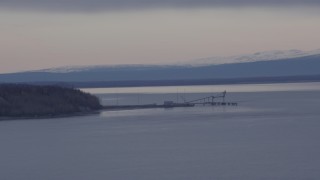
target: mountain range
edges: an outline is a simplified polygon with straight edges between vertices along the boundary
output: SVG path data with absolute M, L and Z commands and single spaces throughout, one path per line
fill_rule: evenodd
M 98 83 L 104 86 L 110 86 L 110 81 L 114 84 L 129 84 L 133 86 L 142 82 L 147 82 L 142 84 L 147 85 L 155 81 L 162 82 L 176 82 L 183 81 L 187 84 L 187 81 L 194 82 L 200 82 L 205 80 L 212 83 L 217 82 L 236 82 L 249 81 L 253 79 L 257 82 L 261 81 L 266 82 L 266 80 L 276 81 L 278 80 L 285 81 L 290 79 L 290 82 L 295 80 L 304 81 L 320 81 L 320 50 L 307 52 L 296 50 L 288 51 L 277 51 L 256 53 L 251 55 L 246 55 L 221 59 L 213 58 L 209 58 L 197 60 L 183 64 L 159 65 L 132 65 L 110 66 L 97 66 L 67 67 L 47 69 L 34 71 L 0 74 L 0 82 L 5 83 L 54 83 L 89 84 L 96 87 Z
M 222 57 L 210 57 L 189 61 L 189 63 L 195 65 L 195 64 L 202 65 L 222 64 L 231 63 L 249 62 L 264 61 L 277 60 L 286 59 L 290 59 L 299 57 L 310 56 L 320 54 L 320 49 L 309 51 L 305 51 L 293 49 L 292 50 L 288 50 L 284 51 L 278 50 L 271 51 L 257 52 L 253 54 L 249 54 L 236 56 Z

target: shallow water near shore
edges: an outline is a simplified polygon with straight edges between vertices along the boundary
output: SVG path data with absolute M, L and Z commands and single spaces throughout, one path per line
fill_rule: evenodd
M 195 87 L 191 90 L 185 87 L 162 87 L 161 91 L 156 91 L 155 87 L 143 89 L 117 88 L 95 91 L 104 105 L 117 104 L 138 104 L 161 103 L 166 100 L 182 101 L 195 99 L 210 95 L 225 90 L 229 92 L 226 100 L 239 102 L 239 107 L 222 107 L 202 106 L 167 109 L 150 109 L 115 111 L 103 111 L 99 114 L 66 118 L 6 121 L 0 121 L 0 140 L 1 144 L 0 153 L 0 179 L 9 180 L 32 179 L 70 179 L 85 180 L 89 179 L 100 180 L 110 179 L 114 180 L 133 179 L 145 180 L 156 179 L 188 180 L 201 179 L 238 179 L 245 180 L 276 179 L 283 180 L 320 179 L 320 144 L 318 143 L 320 135 L 320 83 L 300 83 L 298 84 L 278 84 L 265 86 L 257 85 L 241 85 L 242 89 L 236 87 L 224 86 Z

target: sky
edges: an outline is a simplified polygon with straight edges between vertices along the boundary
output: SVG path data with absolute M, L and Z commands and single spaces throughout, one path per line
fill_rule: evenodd
M 163 64 L 177 62 L 182 62 L 214 56 L 231 56 L 265 51 L 297 49 L 302 50 L 312 50 L 320 48 L 320 1 L 310 0 L 271 0 L 267 1 L 255 0 L 103 0 L 0 0 L 0 73 L 4 73 L 67 66 L 105 65 L 114 64 Z

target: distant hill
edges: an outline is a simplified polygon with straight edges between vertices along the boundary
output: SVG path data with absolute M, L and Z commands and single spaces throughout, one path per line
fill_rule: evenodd
M 55 86 L 41 86 L 10 84 L 4 84 L 0 86 L 0 119 L 6 117 L 51 117 L 63 115 L 68 115 L 76 113 L 90 112 L 101 108 L 100 102 L 97 97 L 91 95 L 80 91 L 80 90 L 61 87 Z
M 190 61 L 189 60 L 189 64 L 200 65 L 219 64 L 234 63 L 247 62 L 268 61 L 274 60 L 291 59 L 301 57 L 311 56 L 320 54 L 320 49 L 310 51 L 306 51 L 298 50 L 292 49 L 294 50 L 278 50 L 270 51 L 258 52 L 251 54 L 240 55 L 236 56 L 222 57 L 210 57 L 198 59 Z
M 298 77 L 302 76 L 307 77 L 312 77 L 320 75 L 320 55 L 310 55 L 312 56 L 307 56 L 277 60 L 272 60 L 223 64 L 194 66 L 190 65 L 172 65 L 162 66 L 158 65 L 130 66 L 101 66 L 91 67 L 66 71 L 65 72 L 44 71 L 25 72 L 6 74 L 0 74 L 0 82 L 67 82 L 101 82 L 144 81 L 151 81 L 196 80 L 221 79 L 258 78 L 265 78 Z

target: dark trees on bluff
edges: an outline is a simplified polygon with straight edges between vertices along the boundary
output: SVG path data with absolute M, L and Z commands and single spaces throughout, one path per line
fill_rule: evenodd
M 4 84 L 0 86 L 0 116 L 13 117 L 23 117 L 46 116 L 50 116 L 65 115 L 78 112 L 88 112 L 100 109 L 101 107 L 100 103 L 98 98 L 92 95 L 83 92 L 77 89 L 74 89 L 56 86 L 41 86 L 10 84 Z

